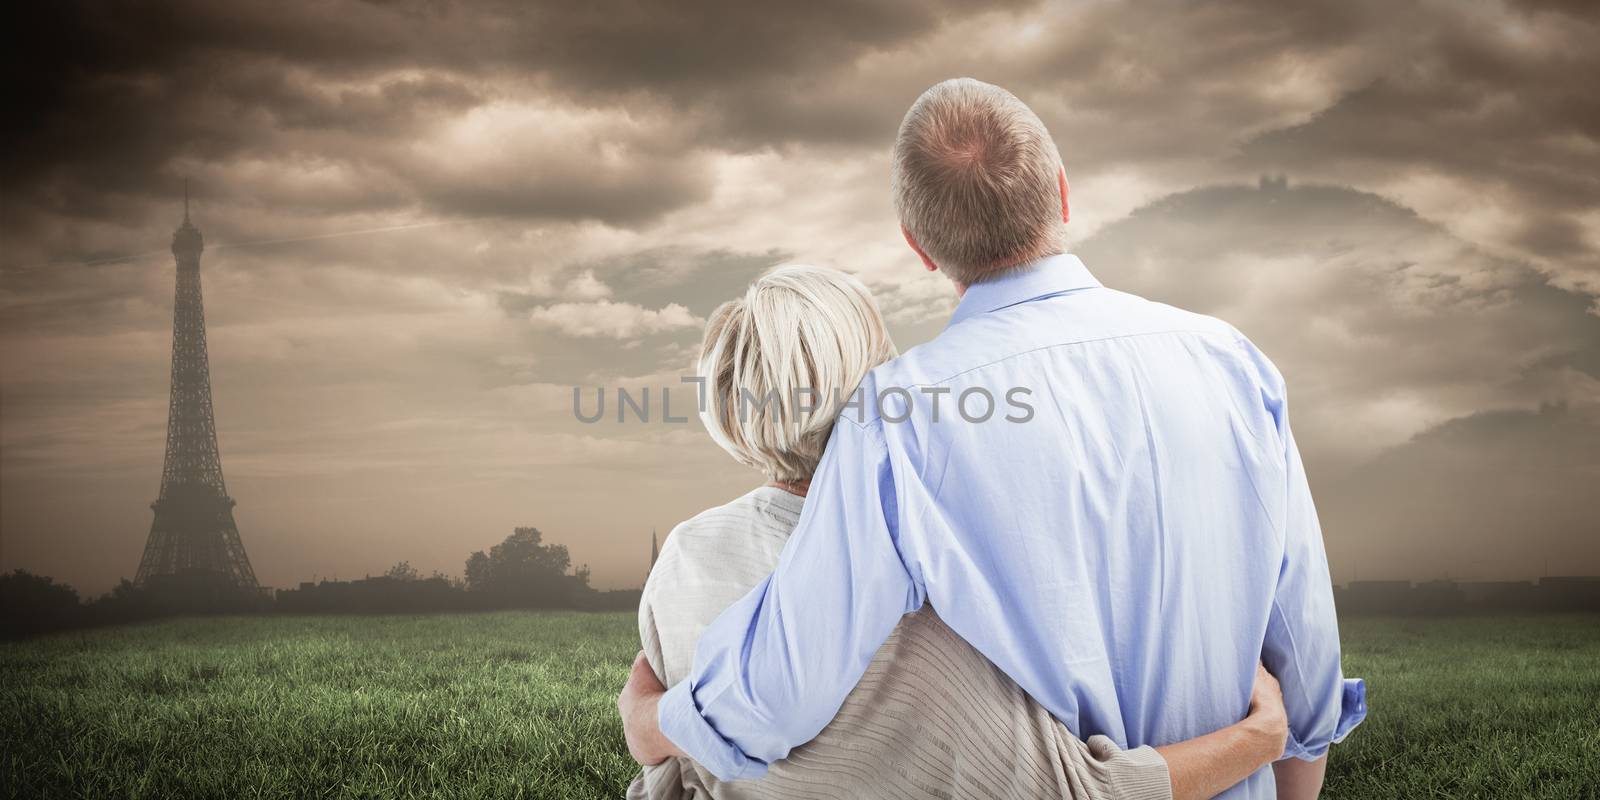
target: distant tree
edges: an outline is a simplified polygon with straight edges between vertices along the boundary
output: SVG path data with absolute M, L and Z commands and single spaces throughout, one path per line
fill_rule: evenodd
M 77 621 L 80 605 L 77 592 L 69 586 L 56 582 L 51 578 L 19 569 L 0 576 L 0 635 L 19 635 L 40 632 L 64 627 Z
M 384 576 L 391 579 L 404 582 L 418 581 L 422 579 L 419 571 L 410 565 L 408 561 L 401 561 L 389 569 Z
M 130 601 L 139 596 L 140 592 L 138 586 L 131 581 L 124 577 L 120 579 L 117 585 L 108 593 L 99 599 L 105 600 L 122 601 Z
M 501 543 L 492 547 L 488 553 L 474 552 L 465 564 L 465 582 L 469 590 L 498 605 L 539 606 L 570 605 L 588 592 L 589 571 L 586 566 L 570 576 L 571 558 L 566 545 L 543 543 L 543 533 L 534 527 L 519 527 Z
M 496 569 L 497 576 L 514 580 L 528 578 L 537 579 L 553 575 L 564 575 L 570 566 L 570 556 L 566 545 L 542 543 L 542 532 L 533 527 L 519 527 L 499 545 L 490 549 L 490 565 Z
M 89 624 L 118 624 L 158 616 L 161 612 L 155 598 L 145 589 L 123 577 L 111 591 L 86 604 L 86 616 Z
M 465 565 L 464 580 L 466 588 L 470 591 L 485 592 L 490 589 L 492 582 L 489 558 L 483 551 L 475 551 L 468 559 Z

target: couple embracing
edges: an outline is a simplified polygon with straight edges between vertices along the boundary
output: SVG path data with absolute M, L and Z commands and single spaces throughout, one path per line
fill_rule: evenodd
M 628 791 L 631 798 L 1067 798 L 1316 797 L 1329 749 L 1365 717 L 1364 684 L 1343 677 L 1329 568 L 1304 469 L 1290 428 L 1285 383 L 1273 363 L 1228 323 L 1106 288 L 1064 245 L 1069 191 L 1058 150 L 1037 115 L 996 86 L 962 78 L 933 86 L 908 110 L 894 146 L 892 192 L 906 241 L 928 269 L 944 273 L 960 299 L 947 327 L 932 341 L 897 355 L 877 305 L 861 282 L 834 270 L 794 265 L 775 268 L 710 316 L 698 359 L 705 427 L 722 449 L 766 476 L 765 485 L 674 528 L 650 576 L 640 608 L 642 651 L 618 702 L 630 751 L 646 767 Z M 957 403 L 980 394 L 1003 407 L 987 416 Z M 1027 414 L 1007 414 L 1006 398 L 1025 397 Z

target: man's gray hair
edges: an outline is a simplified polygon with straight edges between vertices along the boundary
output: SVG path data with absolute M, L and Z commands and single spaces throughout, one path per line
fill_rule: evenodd
M 970 286 L 1028 261 L 1063 251 L 1062 199 L 1058 177 L 1062 166 L 1059 153 L 1043 123 L 1028 106 L 1006 90 L 967 77 L 943 81 L 924 92 L 909 109 L 900 127 L 893 153 L 892 184 L 895 205 L 901 223 L 924 253 L 953 280 Z

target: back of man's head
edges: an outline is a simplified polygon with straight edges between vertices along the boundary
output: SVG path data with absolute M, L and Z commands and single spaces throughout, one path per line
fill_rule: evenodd
M 1063 212 L 1059 152 L 1044 125 L 1028 106 L 1004 89 L 968 78 L 943 81 L 924 92 L 910 108 L 901 125 L 894 148 L 892 188 L 899 220 L 921 251 L 953 280 L 970 286 L 1038 257 L 1063 252 Z

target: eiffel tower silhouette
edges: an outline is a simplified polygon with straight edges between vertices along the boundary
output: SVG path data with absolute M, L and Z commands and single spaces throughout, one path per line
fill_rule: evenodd
M 223 579 L 245 589 L 255 590 L 258 583 L 242 544 L 232 511 L 235 502 L 226 493 L 215 430 L 200 276 L 200 256 L 204 248 L 202 234 L 190 221 L 188 187 L 185 181 L 184 222 L 174 233 L 171 247 L 177 266 L 168 429 L 160 494 L 152 506 L 154 518 L 135 582 L 142 585 L 162 576 L 203 576 Z

